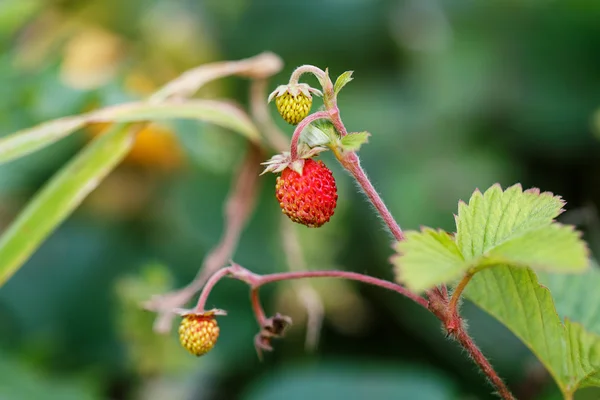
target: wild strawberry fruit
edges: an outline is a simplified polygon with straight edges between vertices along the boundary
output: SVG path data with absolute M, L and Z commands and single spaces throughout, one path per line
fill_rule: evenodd
M 216 344 L 220 330 L 213 313 L 206 313 L 202 314 L 188 314 L 184 315 L 179 327 L 179 336 L 181 345 L 194 355 L 201 356 L 209 352 Z
M 271 93 L 268 99 L 270 101 L 275 98 L 276 105 L 279 113 L 285 121 L 295 126 L 306 117 L 310 111 L 312 104 L 312 97 L 311 93 L 318 95 L 323 95 L 320 91 L 302 83 L 294 83 L 296 84 L 280 85 L 275 91 Z
M 289 93 L 286 93 L 274 99 L 279 113 L 285 121 L 292 125 L 296 125 L 301 121 L 309 114 L 312 104 L 312 98 L 310 98 L 301 93 L 295 96 Z
M 322 161 L 315 161 L 311 159 L 305 159 L 301 174 L 289 167 L 285 168 L 277 179 L 276 186 L 276 196 L 282 210 L 292 221 L 311 227 L 319 227 L 329 221 L 334 212 L 338 198 L 335 180 L 332 173 Z

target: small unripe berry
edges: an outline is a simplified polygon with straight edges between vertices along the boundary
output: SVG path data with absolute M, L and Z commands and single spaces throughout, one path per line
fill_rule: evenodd
M 201 356 L 209 352 L 216 344 L 219 334 L 219 328 L 216 320 L 212 314 L 208 315 L 204 314 L 188 314 L 183 316 L 179 329 L 179 336 L 181 345 L 194 355 Z
M 287 92 L 275 98 L 276 107 L 279 113 L 285 121 L 292 125 L 296 125 L 301 121 L 309 114 L 312 104 L 312 98 L 307 96 L 301 92 L 296 95 Z

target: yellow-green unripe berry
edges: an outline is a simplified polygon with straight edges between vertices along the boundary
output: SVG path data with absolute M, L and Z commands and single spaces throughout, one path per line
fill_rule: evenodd
M 213 315 L 189 314 L 184 316 L 179 327 L 179 336 L 181 345 L 194 355 L 201 356 L 209 352 L 216 344 L 220 331 L 216 320 Z
M 301 121 L 309 114 L 312 104 L 312 98 L 300 92 L 295 96 L 288 92 L 286 92 L 275 98 L 276 106 L 279 113 L 285 121 L 292 125 L 296 125 Z

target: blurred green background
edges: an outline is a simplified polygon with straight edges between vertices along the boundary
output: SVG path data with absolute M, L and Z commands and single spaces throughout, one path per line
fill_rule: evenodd
M 270 49 L 285 60 L 285 70 L 271 82 L 271 89 L 286 82 L 293 68 L 306 63 L 328 68 L 333 76 L 354 69 L 356 79 L 343 90 L 338 103 L 349 131 L 369 130 L 374 136 L 361 152 L 366 170 L 405 230 L 427 225 L 453 231 L 457 201 L 498 181 L 504 186 L 518 182 L 560 194 L 569 202 L 562 220 L 582 228 L 594 252 L 600 247 L 600 148 L 593 114 L 600 105 L 600 2 L 593 0 L 495 0 L 478 2 L 463 0 L 126 0 L 0 0 L 0 135 L 51 119 L 143 97 L 187 69 L 207 62 L 246 58 Z M 267 313 L 281 312 L 293 316 L 294 328 L 260 364 L 251 342 L 258 329 L 249 308 L 247 286 L 231 280 L 218 284 L 208 303 L 230 313 L 220 319 L 221 335 L 216 350 L 198 360 L 184 352 L 174 336 L 158 336 L 151 331 L 154 315 L 139 308 L 139 302 L 190 282 L 207 252 L 216 244 L 223 228 L 221 210 L 244 146 L 242 139 L 213 126 L 187 121 L 147 127 L 129 158 L 83 204 L 0 291 L 0 399 L 367 399 L 493 399 L 483 377 L 455 344 L 445 339 L 436 319 L 397 295 L 351 283 L 326 280 L 313 282 L 325 302 L 326 316 L 318 349 L 312 353 L 304 351 L 305 315 L 289 284 L 271 285 L 262 292 Z M 351 180 L 326 153 L 324 158 L 334 171 L 339 187 L 339 206 L 332 221 L 319 230 L 297 227 L 310 269 L 341 268 L 391 279 L 390 239 Z M 520 399 L 559 399 L 558 391 L 530 352 L 508 330 L 467 302 L 464 307 L 472 335 Z M 95 125 L 40 152 L 0 167 L 0 226 L 5 227 L 37 189 L 101 128 Z M 234 260 L 257 273 L 287 269 L 279 235 L 280 212 L 273 195 L 274 176 L 265 176 L 257 210 L 244 233 Z M 208 84 L 198 95 L 211 98 L 232 98 L 247 106 L 248 81 L 233 78 Z M 578 399 L 600 399 L 598 391 L 578 392 Z M 281 121 L 280 126 L 291 136 L 292 128 Z

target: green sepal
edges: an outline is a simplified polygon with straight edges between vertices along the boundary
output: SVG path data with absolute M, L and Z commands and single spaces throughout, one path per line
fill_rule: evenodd
M 341 146 L 344 151 L 358 151 L 363 144 L 367 143 L 370 133 L 365 131 L 363 132 L 350 133 L 342 138 L 341 139 Z
M 346 84 L 353 80 L 352 76 L 353 72 L 354 71 L 346 71 L 338 77 L 334 85 L 334 92 L 336 96 Z

